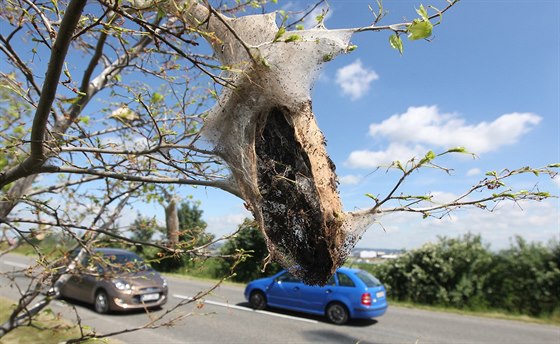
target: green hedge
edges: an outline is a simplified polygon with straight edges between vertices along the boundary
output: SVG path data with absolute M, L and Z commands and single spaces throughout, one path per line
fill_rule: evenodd
M 480 236 L 470 234 L 454 239 L 442 237 L 435 244 L 427 244 L 418 249 L 407 252 L 398 258 L 378 264 L 364 264 L 359 267 L 368 270 L 384 282 L 391 298 L 401 301 L 474 310 L 502 310 L 513 313 L 549 317 L 560 312 L 560 246 L 557 241 L 544 245 L 536 243 L 528 243 L 520 237 L 515 238 L 508 249 L 497 252 L 490 251 L 488 246 L 483 243 Z

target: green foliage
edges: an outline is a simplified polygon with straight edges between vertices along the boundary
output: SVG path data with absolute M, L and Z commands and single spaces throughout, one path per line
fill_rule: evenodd
M 261 232 L 254 221 L 246 220 L 240 226 L 240 231 L 223 246 L 220 254 L 232 256 L 223 260 L 217 270 L 217 276 L 225 276 L 233 272 L 236 274 L 231 279 L 238 282 L 247 282 L 254 279 L 270 275 L 277 272 L 282 268 L 276 263 L 271 263 L 266 266 L 266 271 L 263 273 L 264 262 L 268 255 L 268 250 L 263 236 Z
M 403 46 L 402 39 L 396 34 L 394 34 L 389 37 L 389 40 L 391 47 L 397 50 L 398 50 L 401 55 L 403 54 Z
M 487 285 L 488 291 L 493 296 L 490 300 L 490 307 L 501 308 L 517 313 L 533 315 L 549 315 L 560 309 L 560 246 L 558 242 L 551 242 L 548 247 L 541 244 L 527 243 L 522 237 L 516 237 L 509 249 L 501 251 L 494 261 Z
M 179 241 L 183 243 L 189 243 L 193 245 L 200 245 L 205 244 L 213 239 L 213 235 L 206 233 L 205 229 L 207 226 L 206 222 L 202 220 L 203 211 L 199 207 L 198 203 L 188 202 L 182 202 L 178 208 L 178 213 L 179 225 L 181 232 L 179 236 Z
M 206 232 L 207 223 L 202 220 L 203 211 L 199 208 L 197 203 L 189 202 L 182 202 L 177 211 L 179 222 L 179 249 L 188 250 L 205 245 L 214 239 L 214 235 Z M 151 249 L 146 252 L 145 257 L 150 261 L 152 266 L 159 271 L 170 272 L 174 272 L 194 267 L 193 255 L 186 253 L 174 255 L 170 255 L 157 249 Z M 165 238 L 167 235 L 165 228 L 159 227 Z
M 29 135 L 30 131 L 28 124 L 31 120 L 31 109 L 28 103 L 17 93 L 16 89 L 11 86 L 15 79 L 15 74 L 5 74 L 0 76 L 0 148 L 0 170 L 4 170 L 16 165 L 22 161 L 27 157 L 28 149 L 24 144 L 24 139 Z M 7 186 L 4 190 L 8 190 Z
M 416 250 L 412 250 L 392 261 L 366 267 L 386 284 L 390 296 L 397 300 L 424 304 L 476 310 L 493 309 L 534 316 L 551 316 L 560 310 L 560 245 L 553 241 L 548 247 L 538 244 L 528 244 L 518 236 L 509 249 L 494 253 L 483 243 L 480 236 L 468 234 L 461 238 L 453 239 L 442 237 L 434 244 L 427 244 Z
M 138 213 L 136 218 L 129 228 L 132 234 L 131 239 L 143 242 L 147 242 L 151 241 L 154 235 L 159 228 L 157 221 L 155 217 L 149 218 L 150 217 L 145 217 Z

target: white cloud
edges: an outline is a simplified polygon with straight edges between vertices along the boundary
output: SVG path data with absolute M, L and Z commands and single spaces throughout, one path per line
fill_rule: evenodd
M 539 202 L 529 201 L 521 201 L 516 204 L 509 202 L 503 202 L 490 212 L 472 208 L 464 211 L 454 211 L 449 217 L 445 217 L 440 220 L 434 219 L 422 222 L 419 227 L 423 232 L 430 231 L 437 233 L 445 233 L 449 236 L 455 236 L 469 232 L 480 233 L 483 239 L 491 242 L 493 248 L 498 249 L 504 248 L 509 245 L 508 239 L 519 235 L 530 241 L 546 242 L 556 235 L 558 239 L 558 227 L 560 219 L 557 211 L 558 207 L 554 205 L 554 201 Z
M 379 78 L 378 74 L 374 71 L 363 67 L 360 59 L 358 59 L 354 62 L 337 70 L 336 75 L 336 82 L 342 89 L 343 93 L 350 96 L 352 100 L 356 100 L 364 95 L 368 92 L 373 81 Z
M 475 176 L 480 174 L 481 172 L 482 171 L 478 168 L 472 168 L 468 170 L 466 174 L 468 176 Z
M 442 204 L 449 203 L 457 199 L 458 197 L 457 195 L 452 193 L 441 191 L 434 191 L 429 194 L 432 196 L 431 201 L 436 204 Z
M 221 236 L 233 233 L 244 220 L 246 218 L 252 218 L 252 215 L 247 211 L 243 211 L 238 213 L 232 214 L 226 214 L 222 216 L 216 216 L 205 219 L 205 221 L 207 224 L 207 231 L 216 235 L 217 236 Z
M 560 175 L 556 175 L 553 179 L 554 182 L 558 185 L 560 185 Z
M 437 106 L 409 107 L 404 114 L 396 114 L 378 124 L 371 124 L 369 134 L 374 137 L 379 136 L 387 137 L 391 142 L 425 144 L 431 147 L 450 148 L 458 146 L 462 146 L 473 153 L 480 154 L 496 150 L 505 145 L 510 145 L 516 143 L 522 135 L 526 133 L 541 121 L 541 117 L 532 113 L 513 113 L 505 114 L 490 122 L 485 121 L 475 124 L 467 124 L 464 119 L 455 114 L 440 112 Z
M 558 205 L 554 199 L 541 202 L 523 202 L 516 204 L 509 202 L 504 202 L 491 212 L 473 208 L 458 209 L 442 219 L 429 218 L 423 221 L 418 214 L 399 213 L 383 216 L 379 220 L 384 228 L 391 229 L 384 232 L 379 225 L 374 225 L 366 231 L 357 246 L 361 247 L 382 248 L 405 248 L 410 249 L 419 247 L 427 242 L 436 242 L 438 236 L 445 236 L 453 238 L 467 233 L 480 234 L 484 242 L 491 244 L 492 249 L 497 250 L 509 247 L 510 239 L 518 235 L 531 242 L 540 242 L 545 243 L 553 238 L 560 239 L 558 228 L 560 221 Z
M 494 151 L 505 145 L 515 144 L 523 134 L 527 133 L 543 119 L 534 113 L 513 113 L 505 114 L 490 122 L 485 121 L 474 124 L 467 124 L 464 119 L 455 114 L 447 113 L 440 113 L 438 106 L 433 106 L 409 107 L 405 113 L 393 115 L 380 123 L 372 123 L 369 128 L 369 134 L 373 137 L 383 137 L 389 140 L 389 146 L 384 150 L 377 151 L 359 150 L 351 152 L 346 162 L 348 166 L 358 168 L 374 168 L 387 165 L 396 160 L 404 162 L 415 156 L 422 156 L 430 149 L 439 149 L 443 150 L 460 146 L 465 147 L 468 151 L 478 154 Z M 467 175 L 471 176 L 481 172 L 477 169 L 471 169 Z
M 425 154 L 427 150 L 423 147 L 419 145 L 412 147 L 397 143 L 393 143 L 384 151 L 372 151 L 366 150 L 352 151 L 345 163 L 347 166 L 357 168 L 376 168 L 380 166 L 388 166 L 394 161 L 398 160 L 403 164 L 407 161 L 416 156 L 419 156 Z
M 360 176 L 352 175 L 347 175 L 343 176 L 340 176 L 339 179 L 340 184 L 345 185 L 355 185 L 359 184 L 362 178 Z

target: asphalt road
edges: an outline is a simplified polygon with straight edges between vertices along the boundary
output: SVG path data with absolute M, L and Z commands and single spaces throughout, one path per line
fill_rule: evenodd
M 243 296 L 243 288 L 235 285 L 221 285 L 201 303 L 192 303 L 182 306 L 165 318 L 183 316 L 174 326 L 128 333 L 114 337 L 125 343 L 414 343 L 464 343 L 513 344 L 517 343 L 560 344 L 560 327 L 534 324 L 403 308 L 391 305 L 385 315 L 375 320 L 353 321 L 343 326 L 331 325 L 324 318 L 277 310 L 254 311 L 249 308 Z M 149 323 L 153 319 L 145 313 L 98 315 L 87 305 L 71 303 L 78 310 L 82 323 L 95 329 L 97 333 L 104 333 L 137 327 Z M 179 303 L 192 297 L 212 286 L 210 282 L 172 278 L 169 279 L 170 293 L 168 303 L 161 309 L 151 315 L 160 315 Z M 29 263 L 29 258 L 16 255 L 7 255 L 0 258 L 0 271 L 5 272 L 25 268 Z M 5 276 L 0 276 L 0 296 L 17 299 L 17 291 Z M 67 302 L 55 301 L 52 306 L 53 311 L 62 313 L 67 319 L 76 320 L 74 312 Z M 26 284 L 26 277 L 21 276 L 16 279 L 20 284 Z

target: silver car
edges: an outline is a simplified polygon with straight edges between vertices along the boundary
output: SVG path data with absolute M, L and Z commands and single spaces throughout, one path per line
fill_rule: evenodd
M 105 248 L 93 249 L 93 255 L 87 254 L 78 264 L 78 268 L 73 271 L 68 280 L 60 289 L 60 296 L 92 304 L 97 313 L 106 313 L 110 311 L 121 311 L 152 308 L 164 305 L 167 301 L 168 292 L 167 281 L 148 265 L 135 253 L 121 249 Z

